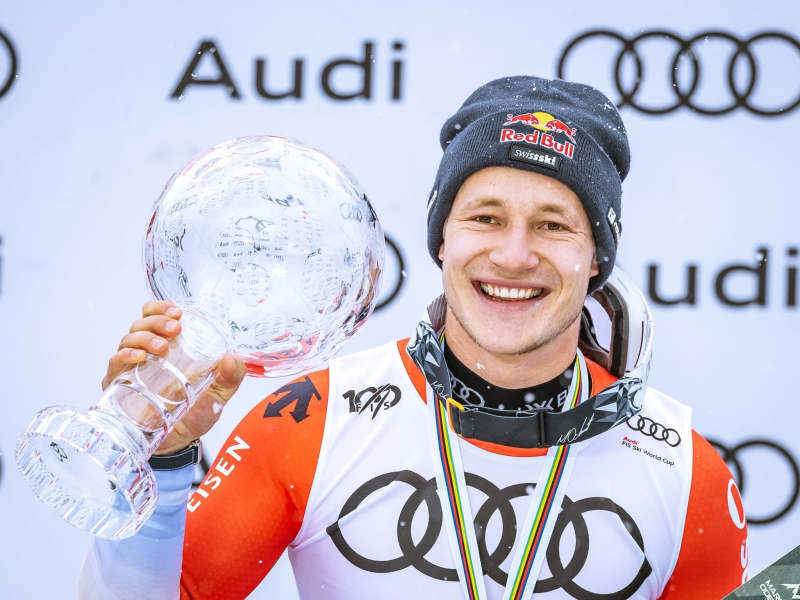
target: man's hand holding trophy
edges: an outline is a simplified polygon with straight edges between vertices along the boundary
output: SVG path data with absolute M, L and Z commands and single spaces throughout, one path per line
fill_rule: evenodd
M 384 256 L 384 237 L 375 212 L 355 179 L 338 163 L 321 152 L 280 137 L 254 136 L 227 141 L 197 156 L 170 179 L 156 203 L 146 231 L 143 251 L 147 279 L 156 301 L 144 304 L 142 318 L 135 321 L 110 361 L 100 400 L 85 413 L 63 405 L 40 410 L 22 435 L 16 449 L 17 464 L 38 498 L 71 524 L 107 540 L 133 536 L 154 511 L 158 495 L 157 482 L 147 461 L 155 454 L 172 454 L 204 434 L 217 421 L 220 411 L 247 373 L 254 376 L 282 376 L 300 373 L 325 363 L 366 320 L 376 302 Z

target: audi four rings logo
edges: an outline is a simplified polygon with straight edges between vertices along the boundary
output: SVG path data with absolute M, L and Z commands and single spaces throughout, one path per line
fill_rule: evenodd
M 7 60 L 0 59 L 0 78 L 7 69 L 7 76 L 5 80 L 0 79 L 0 96 L 1 99 L 8 91 L 16 79 L 17 73 L 17 57 L 13 45 L 10 40 L 4 32 L 0 29 L 0 44 L 4 49 L 0 54 L 4 53 L 7 57 Z M 7 66 L 3 66 L 3 62 L 7 62 Z
M 619 49 L 611 69 L 619 97 L 617 107 L 629 106 L 645 114 L 658 115 L 669 113 L 683 106 L 704 115 L 715 116 L 726 114 L 740 107 L 760 116 L 773 117 L 786 114 L 800 105 L 800 91 L 793 97 L 775 98 L 776 106 L 764 106 L 750 100 L 759 83 L 769 85 L 780 83 L 780 81 L 765 81 L 757 51 L 764 42 L 771 41 L 779 44 L 800 56 L 800 42 L 789 34 L 778 31 L 764 31 L 743 39 L 725 31 L 713 30 L 701 32 L 687 39 L 667 30 L 650 30 L 630 38 L 616 31 L 604 29 L 583 32 L 567 44 L 558 60 L 557 77 L 568 79 L 567 63 L 579 53 L 587 41 L 598 38 L 607 38 L 616 41 Z M 674 99 L 660 105 L 646 105 L 638 99 L 648 66 L 647 58 L 641 51 L 641 42 L 654 38 L 671 42 L 674 46 L 670 68 L 663 75 L 670 84 Z M 727 76 L 728 98 L 720 98 L 715 106 L 701 105 L 694 96 L 702 79 L 715 72 L 724 72 Z M 721 40 L 732 46 L 726 65 L 721 69 L 701 61 L 698 55 L 699 42 L 705 43 L 710 40 Z M 634 76 L 631 85 L 623 84 L 622 71 L 626 56 L 633 60 Z M 735 76 L 741 63 L 746 71 L 744 82 L 737 82 Z
M 627 419 L 626 424 L 635 431 L 640 432 L 646 436 L 650 436 L 659 441 L 663 441 L 673 447 L 677 447 L 681 442 L 681 438 L 679 434 L 675 429 L 669 428 L 641 414 L 637 414 Z
M 761 439 L 755 439 L 747 440 L 732 447 L 727 446 L 718 441 L 706 438 L 709 443 L 717 449 L 732 471 L 741 495 L 744 496 L 747 482 L 742 464 L 742 456 L 746 451 L 756 449 L 770 450 L 770 454 L 787 465 L 792 474 L 792 484 L 790 498 L 771 513 L 755 515 L 748 511 L 747 522 L 751 525 L 759 525 L 772 523 L 782 518 L 794 507 L 800 495 L 800 469 L 794 456 L 782 446 L 772 441 Z M 776 497 L 775 494 L 770 493 L 771 498 Z
M 432 578 L 445 581 L 456 581 L 458 577 L 456 570 L 437 565 L 426 558 L 441 533 L 443 512 L 436 491 L 436 478 L 426 479 L 410 469 L 382 474 L 365 482 L 345 502 L 336 522 L 325 529 L 341 554 L 354 565 L 364 570 L 377 573 L 388 573 L 411 567 Z M 644 553 L 644 541 L 639 527 L 627 511 L 606 497 L 592 497 L 574 501 L 565 495 L 545 556 L 552 576 L 537 581 L 534 592 L 541 593 L 562 589 L 573 597 L 585 600 L 608 600 L 628 598 L 637 590 L 653 570 Z M 576 580 L 587 561 L 590 546 L 589 525 L 583 515 L 592 511 L 605 511 L 618 518 L 623 529 L 642 552 L 642 562 L 634 578 L 619 590 L 590 591 L 581 586 Z M 486 574 L 503 587 L 509 575 L 499 567 L 512 551 L 518 525 L 511 499 L 528 496 L 536 484 L 522 483 L 501 489 L 483 477 L 467 472 L 465 478 L 467 484 L 488 496 L 475 515 L 476 536 L 482 565 Z M 382 559 L 365 557 L 353 548 L 345 538 L 339 524 L 347 515 L 356 510 L 373 493 L 379 492 L 394 482 L 405 483 L 414 489 L 399 512 L 396 530 L 402 555 L 394 558 Z M 496 548 L 489 553 L 485 532 L 494 513 L 499 513 L 502 528 Z M 423 536 L 416 543 L 412 537 L 411 525 L 417 512 L 424 502 L 428 520 Z M 565 566 L 561 558 L 561 541 L 564 534 L 575 539 L 574 553 Z

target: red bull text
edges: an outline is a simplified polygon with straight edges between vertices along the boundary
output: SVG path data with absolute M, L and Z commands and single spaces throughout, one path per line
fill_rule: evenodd
M 504 128 L 501 131 L 500 142 L 523 142 L 534 145 L 538 145 L 544 148 L 551 149 L 569 159 L 572 159 L 574 155 L 574 138 L 565 132 L 563 133 L 572 139 L 573 144 L 567 141 L 562 143 L 556 141 L 553 135 L 537 130 L 532 133 L 519 133 L 512 129 Z M 574 130 L 569 130 L 571 134 L 574 134 Z M 559 121 L 558 123 L 564 124 Z

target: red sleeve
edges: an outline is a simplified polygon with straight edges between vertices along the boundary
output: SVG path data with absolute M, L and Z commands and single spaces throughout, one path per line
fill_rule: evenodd
M 742 499 L 730 472 L 720 456 L 704 438 L 693 431 L 693 459 L 691 487 L 682 542 L 676 566 L 659 600 L 706 600 L 725 596 L 743 583 L 748 562 L 747 553 L 747 528 Z
M 236 600 L 245 598 L 262 580 L 300 529 L 303 519 L 320 451 L 327 404 L 329 373 L 325 370 L 302 376 L 275 391 L 254 408 L 237 426 L 223 446 L 202 483 L 189 500 L 181 579 L 181 600 Z

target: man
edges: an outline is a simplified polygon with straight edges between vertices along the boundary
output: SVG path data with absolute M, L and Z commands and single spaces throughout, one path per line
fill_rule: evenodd
M 94 542 L 81 580 L 84 597 L 178 597 L 228 599 L 247 597 L 287 547 L 302 598 L 460 598 L 701 599 L 719 598 L 742 583 L 746 566 L 746 527 L 740 496 L 725 465 L 705 440 L 691 430 L 689 408 L 649 388 L 641 413 L 634 379 L 619 379 L 577 350 L 586 294 L 600 288 L 612 272 L 620 233 L 621 185 L 629 167 L 628 137 L 616 109 L 602 94 L 584 85 L 522 76 L 495 80 L 475 91 L 442 129 L 443 157 L 428 207 L 428 242 L 432 257 L 443 269 L 444 298 L 434 302 L 413 337 L 332 361 L 327 369 L 302 376 L 263 400 L 235 429 L 189 503 L 184 535 L 185 501 L 193 474 L 184 449 L 208 430 L 241 381 L 244 367 L 229 356 L 220 365 L 216 382 L 160 449 L 159 482 L 162 496 L 156 514 L 137 536 L 123 542 Z M 112 358 L 104 384 L 125 368 L 166 349 L 166 340 L 178 334 L 180 311 L 167 303 L 148 303 Z M 289 392 L 309 398 L 308 416 L 298 421 L 268 407 Z

